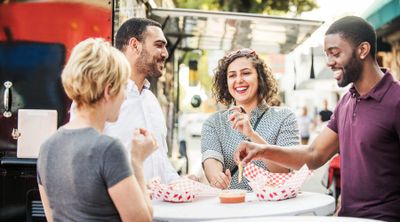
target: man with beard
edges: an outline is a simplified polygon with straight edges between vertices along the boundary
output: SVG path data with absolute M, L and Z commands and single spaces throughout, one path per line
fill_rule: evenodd
M 400 221 L 400 83 L 394 80 L 388 70 L 380 69 L 375 59 L 376 47 L 376 35 L 372 26 L 360 17 L 349 16 L 336 21 L 330 26 L 325 35 L 325 51 L 328 59 L 327 64 L 332 70 L 339 86 L 343 87 L 352 82 L 352 87 L 339 102 L 327 126 L 313 142 L 310 146 L 303 146 L 287 149 L 283 147 L 247 142 L 242 142 L 238 147 L 235 153 L 235 161 L 247 163 L 251 160 L 258 159 L 272 161 L 288 168 L 299 169 L 303 164 L 307 164 L 309 168 L 315 169 L 321 166 L 335 154 L 340 152 L 341 160 L 341 208 L 338 216 L 347 216 L 377 219 L 387 221 Z
M 159 103 L 156 97 L 150 90 L 150 82 L 146 79 L 149 77 L 160 77 L 163 73 L 164 65 L 165 61 L 168 57 L 168 52 L 166 48 L 167 41 L 159 23 L 149 19 L 141 18 L 131 18 L 123 23 L 117 32 L 115 39 L 115 46 L 124 53 L 130 64 L 132 70 L 127 87 L 127 96 L 121 107 L 120 114 L 117 122 L 108 124 L 105 129 L 105 133 L 121 140 L 125 147 L 129 147 L 132 140 L 133 133 L 136 128 L 145 128 L 151 132 L 156 138 L 159 149 L 151 154 L 144 163 L 144 173 L 145 181 L 147 182 L 154 177 L 160 177 L 162 183 L 168 183 L 180 177 L 172 166 L 167 155 L 168 148 L 166 143 L 167 129 L 163 113 Z
M 160 177 L 162 183 L 167 183 L 179 178 L 179 176 L 169 161 L 167 154 L 168 149 L 166 141 L 167 131 L 164 115 L 156 97 L 150 90 L 150 82 L 145 78 L 152 77 L 161 77 L 164 67 L 164 62 L 168 57 L 168 53 L 166 47 L 167 42 L 159 23 L 149 19 L 141 18 L 131 18 L 123 23 L 116 34 L 115 41 L 116 46 L 127 58 L 131 66 L 131 71 L 126 90 L 126 98 L 121 106 L 120 113 L 117 121 L 113 123 L 107 123 L 104 129 L 104 133 L 120 140 L 128 150 L 130 150 L 133 133 L 137 128 L 145 128 L 153 134 L 158 144 L 159 148 L 146 159 L 143 165 L 144 178 L 146 182 L 155 177 Z M 74 110 L 75 104 L 73 104 L 71 110 L 71 119 L 74 118 Z

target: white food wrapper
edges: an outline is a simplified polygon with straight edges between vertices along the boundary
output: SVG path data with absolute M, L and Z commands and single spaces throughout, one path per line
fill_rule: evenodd
M 165 201 L 178 203 L 194 201 L 196 197 L 207 196 L 218 196 L 221 190 L 202 183 L 185 178 L 181 178 L 172 182 L 168 184 L 161 184 L 159 178 L 153 178 L 150 183 L 150 187 L 153 199 L 163 200 Z
M 312 173 L 305 164 L 298 171 L 294 171 L 289 173 L 272 173 L 259 167 L 253 163 L 246 164 L 244 171 L 244 176 L 249 180 L 249 184 L 252 188 L 259 200 L 278 201 L 296 197 L 301 187 L 304 183 L 309 177 Z

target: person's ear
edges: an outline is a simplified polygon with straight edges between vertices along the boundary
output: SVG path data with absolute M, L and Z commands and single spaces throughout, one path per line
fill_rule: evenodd
M 359 59 L 363 60 L 367 57 L 370 52 L 371 48 L 371 45 L 367 42 L 363 42 L 359 45 L 358 49 L 359 53 L 358 52 L 359 56 Z
M 107 84 L 104 90 L 103 95 L 104 101 L 108 102 L 109 101 L 110 101 L 112 97 L 110 93 L 111 89 L 111 84 Z
M 132 51 L 139 54 L 141 50 L 141 43 L 137 38 L 133 37 L 131 38 L 130 38 L 128 43 L 129 47 L 133 50 Z

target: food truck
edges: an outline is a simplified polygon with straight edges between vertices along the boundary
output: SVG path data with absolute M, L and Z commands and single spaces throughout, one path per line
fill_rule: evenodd
M 176 77 L 178 68 L 179 54 L 174 54 L 175 50 L 182 52 L 190 50 L 228 50 L 234 47 L 229 41 L 236 39 L 235 35 L 241 33 L 246 38 L 239 38 L 254 48 L 286 53 L 302 42 L 321 25 L 321 22 L 273 18 L 273 17 L 176 9 L 177 10 L 161 8 L 150 10 L 157 6 L 154 1 L 102 0 L 68 0 L 30 1 L 0 1 L 0 221 L 46 221 L 37 186 L 36 173 L 36 161 L 41 142 L 58 128 L 69 120 L 69 109 L 71 102 L 66 96 L 62 88 L 60 77 L 64 65 L 74 45 L 89 37 L 102 37 L 112 42 L 115 30 L 128 17 L 151 17 L 161 23 L 168 41 L 169 61 L 171 65 L 167 67 L 167 75 L 164 79 L 163 90 L 157 90 L 158 84 L 154 84 L 153 92 L 164 92 L 168 102 L 165 109 L 169 135 L 166 141 L 171 144 L 174 124 L 176 119 L 175 114 L 179 109 L 179 88 L 177 93 L 172 92 L 179 86 Z M 271 34 L 272 30 L 279 30 L 280 34 L 265 44 L 265 32 Z M 228 32 L 218 32 L 204 27 L 215 27 L 222 24 Z M 252 22 L 252 29 L 260 34 L 250 37 L 248 28 Z M 282 29 L 274 29 L 275 25 Z M 231 30 L 237 26 L 236 32 Z M 241 26 L 244 30 L 240 31 Z
M 0 221 L 45 221 L 44 213 L 37 187 L 36 176 L 36 160 L 40 139 L 45 137 L 59 126 L 65 124 L 69 118 L 68 110 L 71 102 L 67 98 L 62 88 L 60 77 L 62 69 L 69 54 L 74 45 L 88 37 L 102 37 L 112 42 L 113 25 L 114 19 L 113 10 L 115 8 L 114 1 L 1 1 L 0 6 L 0 95 L 0 194 Z

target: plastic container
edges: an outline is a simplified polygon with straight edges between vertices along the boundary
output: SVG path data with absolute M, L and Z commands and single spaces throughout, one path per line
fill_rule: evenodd
M 245 202 L 245 198 L 247 191 L 248 190 L 235 189 L 231 189 L 233 190 L 223 190 L 219 195 L 220 203 L 240 203 Z

